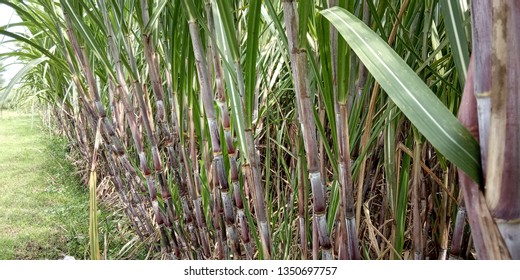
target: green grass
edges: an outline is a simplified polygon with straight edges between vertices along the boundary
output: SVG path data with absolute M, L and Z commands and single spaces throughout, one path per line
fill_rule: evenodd
M 89 259 L 88 244 L 89 200 L 88 191 L 81 183 L 71 162 L 66 159 L 68 142 L 42 131 L 40 118 L 26 114 L 4 111 L 0 115 L 0 259 L 57 259 L 69 254 L 77 259 Z M 129 258 L 118 251 L 133 237 L 128 234 L 123 212 L 117 211 L 108 214 L 106 207 L 100 206 L 99 212 L 101 249 L 103 255 L 104 241 L 108 244 L 106 252 L 107 258 Z M 134 245 L 139 253 L 134 258 L 144 258 L 144 249 Z
M 72 255 L 77 258 L 84 258 L 83 246 L 88 243 L 88 193 L 82 188 L 78 178 L 72 175 L 73 167 L 65 159 L 65 147 L 63 142 L 42 132 L 39 118 L 4 110 L 0 117 L 0 259 L 58 259 L 62 254 Z

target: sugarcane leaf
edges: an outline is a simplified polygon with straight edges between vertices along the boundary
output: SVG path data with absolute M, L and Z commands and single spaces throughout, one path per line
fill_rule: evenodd
M 219 14 L 221 17 L 222 26 L 226 35 L 230 39 L 228 40 L 229 50 L 231 53 L 233 60 L 239 60 L 239 44 L 237 40 L 237 32 L 235 27 L 233 23 L 233 10 L 231 6 L 231 1 L 223 0 L 217 0 L 218 8 L 220 12 Z
M 4 102 L 9 97 L 10 93 L 13 88 L 28 72 L 41 63 L 48 60 L 50 58 L 43 56 L 41 57 L 33 60 L 29 62 L 19 71 L 17 73 L 10 81 L 8 85 L 6 87 L 3 92 L 0 92 L 0 103 Z
M 10 37 L 21 42 L 22 42 L 26 43 L 35 48 L 50 59 L 60 62 L 54 55 L 47 50 L 36 43 L 25 37 L 9 31 L 0 28 L 0 35 L 2 35 Z
M 421 79 L 417 75 L 382 39 L 360 20 L 342 8 L 334 7 L 321 12 L 337 29 L 367 68 L 397 106 L 437 150 L 472 178 L 476 183 L 481 183 L 481 171 L 479 145 L 469 132 L 441 102 Z
M 459 76 L 459 80 L 461 87 L 463 87 L 467 76 L 469 61 L 469 54 L 466 36 L 463 28 L 464 24 L 463 22 L 464 18 L 460 6 L 460 1 L 442 0 L 441 3 L 441 10 L 444 18 L 446 29 L 451 46 L 454 60 Z
M 398 185 L 397 197 L 395 213 L 396 217 L 396 229 L 394 246 L 397 254 L 393 257 L 397 259 L 401 257 L 405 239 L 406 226 L 408 199 L 408 192 L 411 163 L 411 159 L 409 155 L 403 153 L 402 159 L 401 166 L 397 176 L 399 179 L 397 183 Z M 412 145 L 412 137 L 409 136 L 405 141 L 408 148 Z
M 245 132 L 246 125 L 239 90 L 233 79 L 232 74 L 234 68 L 225 61 L 233 61 L 233 52 L 231 46 L 233 44 L 228 41 L 235 41 L 232 37 L 227 35 L 225 26 L 223 21 L 222 21 L 225 16 L 220 16 L 226 13 L 219 12 L 221 7 L 213 6 L 215 17 L 215 25 L 217 46 L 221 51 L 223 55 L 222 60 L 224 67 L 226 84 L 228 91 L 228 97 L 230 101 L 230 106 L 231 116 L 236 129 L 237 137 L 240 147 L 243 151 L 247 151 L 247 146 Z M 249 161 L 247 152 L 243 154 Z
M 252 122 L 255 91 L 256 77 L 257 76 L 256 69 L 257 54 L 259 46 L 259 38 L 258 33 L 261 22 L 260 19 L 260 15 L 261 1 L 257 0 L 252 0 L 248 14 L 248 31 L 246 55 L 246 62 L 245 69 L 246 67 L 245 84 L 246 89 L 245 104 L 245 110 L 246 124 L 251 124 Z
M 154 9 L 151 17 L 146 25 L 144 29 L 144 33 L 147 34 L 149 34 L 156 25 L 158 19 L 165 7 L 168 2 L 167 0 L 161 0 Z
M 106 55 L 103 49 L 103 44 L 100 44 L 94 35 L 93 31 L 91 30 L 82 18 L 77 14 L 69 1 L 63 1 L 64 12 L 67 12 L 71 19 L 74 26 L 87 45 L 89 50 L 93 52 L 96 56 L 103 64 L 109 75 L 113 78 L 115 77 L 115 73 L 112 70 L 112 66 L 109 62 Z M 104 28 L 102 25 L 98 26 L 100 31 Z

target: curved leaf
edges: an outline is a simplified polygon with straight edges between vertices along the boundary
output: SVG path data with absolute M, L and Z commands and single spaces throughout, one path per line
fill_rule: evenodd
M 43 62 L 49 59 L 48 57 L 43 56 L 41 57 L 33 60 L 27 63 L 11 80 L 3 92 L 0 93 L 0 103 L 4 102 L 8 97 L 10 93 L 13 88 L 20 80 L 22 78 L 31 70 L 38 65 Z
M 459 74 L 459 80 L 461 87 L 463 87 L 467 76 L 469 61 L 469 52 L 467 47 L 468 45 L 465 32 L 464 31 L 464 20 L 459 1 L 442 0 L 440 5 L 442 13 L 445 19 L 445 24 L 449 40 L 452 46 L 453 55 L 457 70 Z
M 469 132 L 445 106 L 440 101 L 428 87 L 416 74 L 382 39 L 360 20 L 342 8 L 334 7 L 321 12 L 337 29 L 389 96 L 399 108 L 436 149 L 478 183 L 482 182 L 479 145 Z

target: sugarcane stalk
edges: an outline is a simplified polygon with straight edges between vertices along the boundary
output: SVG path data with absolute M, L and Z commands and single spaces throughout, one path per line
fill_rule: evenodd
M 190 152 L 190 156 L 193 160 L 191 166 L 189 163 L 185 148 L 181 144 L 181 160 L 184 164 L 184 169 L 189 173 L 184 176 L 187 180 L 183 181 L 180 186 L 179 194 L 181 198 L 183 206 L 183 214 L 185 219 L 191 223 L 192 217 L 189 203 L 188 202 L 188 198 L 190 198 L 192 202 L 192 207 L 197 225 L 200 231 L 199 234 L 202 244 L 202 248 L 205 256 L 210 256 L 209 239 L 207 235 L 207 226 L 205 220 L 202 216 L 203 215 L 202 210 L 200 189 L 199 168 L 197 157 L 195 130 L 195 127 L 193 121 L 193 106 L 191 106 L 188 112 L 189 123 L 190 143 L 189 148 Z
M 348 121 L 348 110 L 350 103 L 346 100 L 344 94 L 340 99 L 339 95 L 338 58 L 339 53 L 338 44 L 338 32 L 333 25 L 330 29 L 331 58 L 332 72 L 332 86 L 334 101 L 334 105 L 336 128 L 336 139 L 338 146 L 338 152 L 339 156 L 338 163 L 338 181 L 340 185 L 340 215 L 339 228 L 342 232 L 340 233 L 339 246 L 340 250 L 338 258 L 343 259 L 360 259 L 359 247 L 359 243 L 357 235 L 356 222 L 354 214 L 354 195 L 351 171 L 350 139 Z M 329 0 L 329 7 L 337 6 L 338 2 L 335 0 Z
M 71 78 L 75 86 L 78 93 L 78 108 L 79 108 L 79 104 L 83 101 L 86 96 L 80 81 L 79 80 L 77 72 L 72 61 L 72 56 L 70 52 L 66 47 L 65 39 L 62 31 L 60 27 L 57 27 L 59 38 L 63 46 L 65 46 L 66 52 L 64 52 L 66 61 L 69 68 L 71 72 Z M 74 125 L 76 136 L 77 134 L 76 140 L 80 146 L 80 150 L 85 159 L 90 155 L 89 147 L 87 143 L 86 132 L 85 128 L 81 120 L 82 114 L 79 114 L 79 109 L 77 113 L 76 111 L 74 116 L 75 120 L 75 125 Z
M 123 138 L 124 145 L 127 146 L 127 138 L 123 137 L 126 135 L 126 129 L 124 115 L 125 114 L 124 110 L 123 105 L 120 101 L 121 96 L 120 95 L 120 91 L 116 89 L 116 85 L 112 79 L 108 79 L 108 87 L 109 99 L 110 109 L 112 120 L 116 128 L 116 131 L 119 136 Z
M 421 137 L 418 133 L 414 131 L 414 142 L 413 169 L 412 196 L 412 212 L 413 226 L 414 260 L 420 260 L 424 259 L 423 240 L 422 227 L 420 203 L 420 192 L 422 183 L 421 180 L 421 167 L 420 162 L 422 147 Z M 442 221 L 445 221 L 445 212 L 444 215 L 441 211 L 441 226 L 441 230 L 446 230 L 446 236 L 447 234 L 447 228 L 442 227 L 446 225 L 442 223 Z M 447 202 L 447 195 L 443 195 L 443 201 Z
M 184 144 L 184 140 L 179 139 L 181 134 L 178 117 L 178 105 L 174 97 L 177 93 L 174 94 L 172 77 L 171 72 L 172 64 L 168 52 L 165 52 L 167 58 L 165 72 L 166 82 L 170 103 L 172 134 L 170 139 L 173 144 L 174 149 L 167 149 L 170 151 L 178 151 L 179 157 L 170 153 L 170 166 L 175 177 L 179 177 L 180 187 L 183 193 L 189 193 L 185 190 L 189 188 L 192 201 L 195 217 L 199 231 L 199 237 L 202 244 L 203 253 L 206 257 L 210 257 L 210 243 L 206 221 L 203 216 L 202 207 L 202 202 L 200 180 L 197 174 L 199 174 L 198 167 L 198 161 L 194 161 L 194 166 L 197 171 L 193 171 L 187 160 L 186 151 Z M 180 175 L 183 166 L 186 174 Z M 176 22 L 172 22 L 170 27 L 175 26 Z M 163 48 L 167 48 L 163 41 Z M 197 158 L 195 155 L 191 158 Z M 186 216 L 187 212 L 182 214 Z M 185 28 L 182 32 L 184 35 Z M 191 145 L 190 150 L 191 153 Z
M 447 249 L 449 230 L 449 221 L 447 221 L 448 202 L 448 198 L 447 193 L 443 190 L 441 201 L 440 215 L 439 236 L 440 236 L 439 240 L 440 250 L 438 260 L 446 260 L 447 256 Z M 445 170 L 444 175 L 445 187 L 448 187 L 449 181 L 449 174 L 447 170 Z
M 223 71 L 217 48 L 213 46 L 212 40 L 208 40 L 208 51 L 211 55 L 214 69 L 216 86 L 217 91 L 216 94 L 217 97 L 216 102 L 220 112 L 220 121 L 224 134 L 230 166 L 230 179 L 233 187 L 234 201 L 234 205 L 236 208 L 236 222 L 241 233 L 240 235 L 245 251 L 247 259 L 251 259 L 253 255 L 250 239 L 249 227 L 244 212 L 244 206 L 242 196 L 242 192 L 238 178 L 239 176 L 235 150 L 231 132 L 229 112 L 226 101 L 226 98 L 224 86 Z M 208 18 L 208 24 L 210 33 L 215 34 L 215 29 L 213 15 L 211 8 L 211 2 L 206 2 L 206 14 Z
M 106 117 L 106 113 L 102 104 L 94 77 L 87 59 L 86 60 L 84 52 L 80 47 L 73 32 L 73 25 L 66 11 L 64 11 L 64 16 L 66 23 L 69 40 L 73 46 L 73 50 L 81 65 L 85 76 L 87 80 L 89 96 L 93 102 L 95 110 L 103 122 L 103 132 L 106 137 L 106 147 L 111 147 L 118 160 L 121 161 L 122 165 L 129 170 L 133 170 L 133 168 L 129 161 L 121 144 L 115 133 L 112 125 Z M 159 205 L 154 186 L 153 180 L 149 177 L 150 173 L 145 171 L 145 177 L 148 176 L 147 181 L 150 197 L 156 218 L 156 221 L 161 231 L 161 240 L 164 250 L 167 255 L 171 253 L 171 248 L 169 242 L 169 238 L 164 230 L 164 219 L 162 214 L 159 209 Z
M 491 99 L 490 132 L 487 154 L 488 160 L 486 179 L 486 201 L 495 220 L 513 259 L 520 259 L 520 185 L 518 179 L 520 167 L 520 103 L 518 77 L 520 73 L 520 60 L 517 53 L 520 49 L 520 35 L 516 32 L 510 32 L 510 30 L 516 30 L 520 24 L 520 19 L 518 15 L 520 8 L 517 2 L 500 2 L 494 1 L 492 5 L 493 18 L 492 25 L 492 76 Z
M 520 150 L 518 138 L 519 119 L 518 106 L 519 102 L 517 93 L 519 89 L 517 78 L 520 66 L 516 53 L 520 48 L 518 32 L 509 32 L 512 27 L 515 31 L 519 22 L 517 14 L 520 10 L 520 6 L 515 2 L 497 2 L 478 0 L 471 3 L 474 42 L 475 72 L 474 84 L 478 122 L 478 134 L 481 145 L 481 156 L 482 168 L 485 179 L 485 196 L 487 204 L 501 231 L 512 257 L 516 259 L 520 258 L 520 202 L 520 188 L 516 179 L 520 165 Z M 468 199 L 465 193 L 463 198 Z M 505 163 L 506 153 L 508 159 Z
M 344 133 L 343 120 L 341 115 L 338 94 L 338 32 L 334 26 L 330 26 L 330 44 L 332 75 L 332 86 L 333 96 L 335 101 L 334 104 L 336 128 L 336 140 L 338 144 L 338 152 L 339 156 L 338 165 L 338 181 L 340 185 L 340 197 L 339 234 L 339 238 L 336 242 L 339 248 L 338 259 L 352 259 L 353 257 L 351 253 L 352 251 L 347 244 L 353 232 L 347 233 L 346 207 L 348 207 L 347 198 L 349 196 L 353 197 L 352 188 L 352 184 L 350 166 L 350 148 L 346 144 L 347 150 L 345 155 Z M 329 0 L 329 7 L 337 6 L 338 2 L 337 0 Z M 350 141 L 346 138 L 347 143 Z M 347 128 L 347 136 L 348 134 L 348 126 Z
M 322 259 L 332 259 L 332 247 L 326 221 L 326 214 L 325 195 L 322 177 L 319 167 L 318 147 L 316 137 L 316 126 L 314 122 L 314 118 L 312 101 L 310 97 L 307 79 L 307 55 L 306 50 L 299 47 L 298 38 L 298 18 L 294 0 L 284 0 L 283 3 L 284 16 L 289 44 L 289 50 L 293 75 L 295 84 L 296 100 L 298 111 L 298 115 L 301 126 L 302 133 L 308 166 L 309 176 L 312 192 L 314 198 L 313 205 L 313 214 L 316 220 L 316 225 L 318 230 L 319 244 L 322 250 Z
M 192 222 L 192 216 L 193 216 L 189 210 L 189 206 L 188 199 L 191 198 L 194 207 L 197 207 L 197 200 L 200 195 L 200 190 L 199 172 L 200 172 L 197 153 L 197 149 L 195 127 L 195 115 L 193 111 L 195 106 L 191 104 L 188 110 L 189 128 L 189 136 L 190 144 L 189 146 L 190 158 L 193 159 L 190 165 L 185 160 L 185 166 L 186 170 L 189 170 L 188 179 L 188 189 L 183 187 L 180 193 L 183 205 L 184 212 L 185 218 L 188 223 L 189 227 L 194 227 L 190 225 L 194 222 Z M 201 215 L 197 213 L 200 209 L 195 208 L 195 216 Z M 187 158 L 184 151 L 183 152 L 184 158 Z M 191 100 L 191 102 L 195 102 L 195 100 Z M 189 192 L 189 196 L 187 195 Z
M 298 186 L 298 219 L 299 223 L 300 243 L 301 248 L 302 252 L 302 259 L 306 260 L 308 257 L 308 243 L 307 226 L 308 222 L 307 211 L 307 200 L 308 202 L 307 193 L 307 188 L 304 173 L 305 175 L 305 170 L 304 166 L 302 162 L 303 158 L 303 155 L 301 155 L 302 147 L 301 143 L 302 141 L 300 136 L 295 139 L 300 139 L 296 144 L 295 150 L 297 155 L 297 166 Z M 312 255 L 317 257 L 318 252 Z M 314 228 L 313 230 L 313 236 L 314 234 Z M 316 245 L 318 242 L 316 239 Z M 312 224 L 314 225 L 314 221 Z M 317 231 L 315 234 L 317 235 Z
M 223 158 L 220 141 L 220 135 L 217 123 L 216 115 L 216 111 L 214 107 L 214 98 L 211 90 L 209 72 L 202 45 L 201 37 L 195 17 L 194 4 L 187 0 L 183 2 L 189 16 L 188 22 L 197 69 L 197 73 L 202 97 L 202 101 L 208 124 L 212 150 L 213 154 L 213 166 L 216 170 L 216 174 L 220 189 L 226 225 L 226 233 L 230 239 L 234 257 L 238 258 L 240 254 L 240 245 L 235 227 L 235 217 L 232 199 L 229 189 L 228 178 L 224 166 Z
M 245 176 L 244 187 L 245 196 L 248 197 L 251 190 L 262 250 L 262 258 L 267 259 L 271 259 L 271 241 L 269 225 L 267 218 L 267 210 L 265 204 L 265 196 L 260 167 L 260 163 L 254 139 L 256 127 L 253 126 L 252 120 L 254 112 L 249 112 L 252 98 L 256 96 L 253 83 L 249 82 L 255 79 L 248 79 L 249 83 L 248 92 L 246 92 L 246 85 L 240 57 L 240 42 L 232 18 L 232 14 L 233 10 L 229 1 L 216 0 L 217 2 L 226 36 L 223 41 L 227 42 L 228 56 L 230 63 L 232 61 L 236 76 L 232 75 L 228 70 L 227 75 L 229 82 L 236 77 L 236 81 L 238 89 L 238 95 L 235 90 L 235 85 L 229 85 L 234 91 L 228 96 L 231 100 L 231 108 L 235 118 L 235 123 L 240 145 L 242 149 L 244 158 L 242 169 Z M 254 40 L 248 37 L 248 43 L 246 51 L 246 66 L 249 66 L 248 71 L 251 67 L 256 68 L 256 59 L 255 44 L 248 44 Z M 259 1 L 251 1 L 248 15 L 248 19 L 255 18 L 255 13 L 250 10 L 258 7 Z M 257 22 L 253 20 L 250 24 L 257 26 Z M 253 36 L 254 32 L 249 36 Z
M 486 203 L 485 198 L 478 184 L 471 180 L 472 179 L 458 168 L 459 182 L 462 190 L 472 234 L 472 238 L 477 254 L 478 259 L 510 259 L 511 257 L 505 243 Z M 472 55 L 470 62 L 467 78 L 458 114 L 458 117 L 461 122 L 470 132 L 476 139 L 479 134 L 479 127 L 477 115 L 477 99 L 474 93 L 478 92 L 475 86 L 478 84 L 477 79 L 478 75 L 474 75 L 475 66 L 478 59 L 475 59 L 475 65 L 473 64 L 474 58 Z
M 311 218 L 312 220 L 312 254 L 313 260 L 319 260 L 319 249 L 320 249 L 318 228 L 317 225 L 316 216 L 313 215 Z
M 109 46 L 115 66 L 117 83 L 117 87 L 120 92 L 119 96 L 124 108 L 130 128 L 132 136 L 139 158 L 139 165 L 143 174 L 150 173 L 146 155 L 140 132 L 138 130 L 138 126 L 134 115 L 134 111 L 128 99 L 130 92 L 127 85 L 120 57 L 120 53 L 115 40 L 116 40 L 113 27 L 109 20 L 108 14 L 106 8 L 105 3 L 99 3 L 103 15 L 105 26 L 109 34 L 108 39 Z M 147 134 L 153 149 L 155 142 L 155 138 L 151 130 L 149 122 L 147 110 L 143 105 L 148 104 L 145 102 L 139 102 L 140 107 L 143 118 L 143 123 L 146 128 Z M 172 231 L 172 241 L 175 245 L 178 243 L 176 235 L 176 232 Z M 173 217 L 169 217 L 170 222 L 167 221 L 167 225 L 171 228 Z M 168 203 L 168 195 L 163 192 L 163 199 Z M 157 155 L 154 158 L 154 164 L 158 164 L 156 162 Z M 176 255 L 179 256 L 179 251 L 175 250 Z M 165 178 L 162 179 L 162 184 L 165 184 Z M 166 210 L 174 205 L 169 204 L 172 206 L 166 206 Z M 161 184 L 161 176 L 159 173 L 159 181 Z M 142 98 L 138 93 L 138 99 Z M 146 181 L 150 184 L 150 179 Z
M 127 190 L 125 190 L 125 185 L 119 173 L 120 168 L 115 168 L 115 166 L 119 167 L 110 153 L 104 152 L 101 154 L 105 162 L 112 163 L 107 166 L 108 173 L 112 178 L 115 188 L 124 206 L 124 209 L 129 219 L 133 225 L 140 239 L 144 242 L 146 238 L 150 236 L 154 233 L 154 229 L 146 211 L 144 209 L 143 201 L 130 190 L 130 195 L 127 194 Z M 132 189 L 136 189 L 133 185 L 132 178 L 128 179 L 129 186 L 130 184 Z
M 159 67 L 155 50 L 150 34 L 144 32 L 142 35 L 144 49 L 145 59 L 147 63 L 149 71 L 148 70 L 156 103 L 156 119 L 158 123 L 159 131 L 163 133 L 168 140 L 166 142 L 166 147 L 170 155 L 174 155 L 171 139 L 172 135 L 166 122 L 167 114 L 164 103 L 164 92 L 160 75 L 159 74 Z M 156 176 L 158 180 L 162 198 L 164 202 L 165 209 L 168 219 L 172 220 L 176 220 L 177 213 L 176 215 L 170 190 L 168 188 L 164 172 L 158 144 L 153 132 L 147 129 L 151 146 L 151 150 Z M 144 28 L 148 25 L 149 19 L 148 1 L 144 0 L 140 0 L 143 25 Z M 149 95 L 143 95 L 146 97 Z M 149 106 L 144 108 L 150 108 Z
M 466 208 L 464 202 L 462 198 L 462 189 L 459 193 L 459 198 L 457 201 L 459 205 L 457 209 L 457 212 L 453 231 L 452 235 L 452 239 L 450 249 L 450 259 L 461 258 L 463 238 L 464 236 L 464 230 L 466 215 Z

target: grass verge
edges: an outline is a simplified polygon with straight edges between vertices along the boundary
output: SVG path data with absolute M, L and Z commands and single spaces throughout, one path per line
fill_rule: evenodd
M 88 191 L 81 183 L 71 162 L 66 159 L 68 142 L 42 131 L 40 119 L 30 115 L 4 110 L 0 115 L 0 259 L 58 259 L 65 255 L 73 256 L 77 259 L 89 259 L 88 242 L 89 202 Z M 100 224 L 100 234 L 102 253 L 106 259 L 125 258 L 144 258 L 146 251 L 137 244 L 130 233 L 125 222 L 123 213 L 100 205 L 98 212 Z M 120 248 L 128 248 L 129 246 L 136 247 L 123 253 Z

